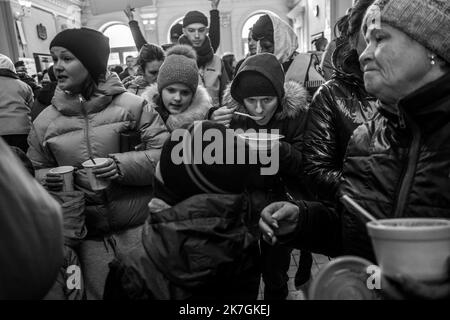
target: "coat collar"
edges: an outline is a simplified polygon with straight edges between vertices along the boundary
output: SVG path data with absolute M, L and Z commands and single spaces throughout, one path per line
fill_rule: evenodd
M 308 94 L 306 90 L 303 86 L 298 83 L 294 81 L 287 81 L 284 85 L 285 95 L 281 102 L 281 111 L 275 113 L 274 118 L 276 120 L 292 119 L 296 117 L 301 113 L 307 111 L 308 107 Z M 231 108 L 237 107 L 236 110 L 244 113 L 248 113 L 244 105 L 233 99 L 230 92 L 231 84 L 229 84 L 226 89 L 224 93 L 223 105 L 225 105 Z M 241 116 L 235 116 L 238 117 L 243 117 Z
M 19 79 L 19 76 L 14 72 L 8 69 L 4 68 L 0 68 L 0 76 L 8 77 L 11 78 L 15 79 Z
M 63 91 L 57 87 L 51 104 L 61 113 L 68 116 L 76 116 L 78 115 L 96 113 L 106 108 L 111 102 L 113 97 L 126 91 L 117 75 L 114 73 L 107 73 L 105 81 L 100 80 L 96 91 L 90 100 L 79 99 L 82 97 L 78 94 L 73 94 L 67 91 Z
M 203 86 L 199 85 L 194 96 L 190 106 L 187 110 L 182 113 L 175 115 L 169 115 L 166 125 L 170 131 L 181 127 L 186 124 L 189 124 L 197 120 L 203 120 L 205 119 L 209 109 L 212 107 L 212 100 L 207 91 Z M 157 85 L 156 83 L 147 88 L 142 94 L 141 97 L 143 97 L 153 109 L 157 109 L 159 107 L 164 107 L 161 102 L 160 96 Z
M 450 72 L 440 78 L 426 85 L 400 100 L 398 104 L 398 109 L 400 114 L 404 114 L 414 120 L 415 123 L 425 132 L 432 132 L 450 120 Z

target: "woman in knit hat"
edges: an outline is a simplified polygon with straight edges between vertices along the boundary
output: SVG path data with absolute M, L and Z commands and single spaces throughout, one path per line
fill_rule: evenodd
M 203 86 L 199 85 L 198 70 L 195 51 L 189 46 L 183 45 L 175 45 L 167 51 L 167 56 L 160 68 L 156 82 L 143 93 L 142 97 L 148 101 L 148 105 L 146 109 L 150 112 L 157 113 L 160 120 L 162 120 L 162 125 L 167 131 L 172 132 L 173 130 L 192 123 L 196 120 L 204 120 L 207 114 L 212 105 L 211 99 L 207 91 Z
M 446 0 L 377 0 L 368 9 L 364 19 L 362 29 L 367 46 L 359 58 L 364 72 L 364 82 L 367 91 L 379 99 L 379 114 L 355 130 L 348 144 L 338 192 L 340 196 L 347 195 L 355 200 L 360 206 L 369 210 L 376 219 L 432 217 L 450 219 L 450 156 L 450 2 Z M 366 228 L 366 220 L 353 210 L 337 204 L 333 210 L 319 203 L 301 202 L 296 205 L 288 203 L 274 203 L 263 210 L 260 225 L 272 243 L 278 241 L 331 256 L 354 255 L 368 259 L 373 263 L 378 263 Z M 444 271 L 439 278 L 424 282 L 413 279 L 408 274 L 390 275 L 381 280 L 383 293 L 392 298 L 450 299 L 450 285 L 449 272 Z M 448 249 L 442 252 L 443 257 L 449 254 Z
M 54 63 L 54 70 L 58 83 L 51 105 L 42 111 L 35 120 L 28 139 L 30 145 L 28 155 L 36 171 L 36 178 L 51 191 L 61 193 L 63 186 L 62 175 L 48 172 L 53 168 L 60 166 L 73 166 L 75 170 L 74 176 L 76 193 L 85 199 L 83 218 L 86 222 L 88 233 L 77 249 L 80 257 L 88 299 L 101 299 L 108 263 L 114 257 L 114 253 L 124 249 L 133 244 L 139 233 L 139 228 L 148 215 L 147 205 L 150 198 L 154 166 L 160 155 L 160 149 L 154 148 L 142 148 L 138 151 L 123 150 L 120 141 L 123 133 L 134 132 L 140 137 L 143 146 L 151 146 L 153 141 L 157 141 L 159 129 L 155 129 L 154 118 L 144 111 L 145 100 L 126 91 L 116 74 L 107 71 L 107 63 L 110 51 L 108 38 L 98 31 L 86 28 L 65 30 L 57 34 L 50 44 L 50 50 Z M 82 162 L 97 158 L 105 158 L 104 162 L 97 162 L 97 166 L 93 171 L 96 178 L 106 180 L 111 184 L 105 189 L 96 191 L 90 183 Z M 164 140 L 159 141 L 161 147 Z M 152 144 L 158 146 L 158 141 Z
M 302 151 L 301 144 L 307 110 L 307 93 L 301 85 L 293 81 L 285 82 L 283 67 L 274 54 L 262 53 L 247 58 L 240 67 L 236 76 L 227 90 L 224 99 L 225 106 L 209 113 L 212 120 L 227 125 L 233 129 L 277 130 L 285 137 L 281 140 L 279 150 L 280 170 L 274 179 L 267 179 L 266 189 L 274 188 L 273 184 L 281 186 L 274 189 L 286 189 L 297 199 L 310 199 L 309 191 L 302 183 Z M 279 246 L 271 247 L 266 244 L 262 243 L 263 261 L 263 277 L 265 284 L 264 299 L 285 299 L 288 293 L 287 280 L 287 273 L 290 263 L 290 249 Z M 260 118 L 255 120 L 234 114 L 234 110 Z
M 165 52 L 161 47 L 154 44 L 144 44 L 140 50 L 137 60 L 136 64 L 138 65 L 139 69 L 137 76 L 131 76 L 123 79 L 124 87 L 130 92 L 140 96 L 151 84 L 155 83 L 161 66 L 164 61 L 165 57 Z

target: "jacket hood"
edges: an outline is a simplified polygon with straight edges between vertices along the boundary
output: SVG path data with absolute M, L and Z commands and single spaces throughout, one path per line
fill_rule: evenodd
M 166 121 L 166 125 L 170 131 L 182 127 L 183 125 L 190 124 L 197 120 L 205 120 L 209 110 L 212 106 L 212 100 L 207 91 L 203 86 L 199 85 L 188 109 L 181 113 L 176 115 L 172 114 L 169 115 Z M 157 84 L 153 84 L 142 93 L 141 97 L 145 99 L 148 103 L 148 106 L 155 109 L 160 108 L 165 108 L 162 104 Z
M 240 86 L 241 77 L 247 72 L 256 72 L 263 76 L 270 81 L 273 87 L 277 93 L 277 96 L 281 99 L 285 94 L 283 85 L 285 81 L 285 76 L 282 65 L 280 63 L 273 54 L 267 53 L 262 53 L 247 58 L 241 65 L 236 75 L 231 84 L 231 93 L 234 98 L 238 100 L 241 95 L 238 91 L 245 90 L 245 89 L 238 90 L 238 85 Z M 243 83 L 244 85 L 248 85 L 248 83 Z
M 10 58 L 2 54 L 0 54 L 0 69 L 6 69 L 11 71 L 14 73 L 16 73 L 16 70 L 13 63 Z
M 252 235 L 244 224 L 245 214 L 248 210 L 248 204 L 243 195 L 225 195 L 201 194 L 190 198 L 172 207 L 158 200 L 159 204 L 152 204 L 149 217 L 144 227 L 142 239 L 144 247 L 148 255 L 161 273 L 173 283 L 181 287 L 195 289 L 206 285 L 210 285 L 216 281 L 224 281 L 220 275 L 229 275 L 232 270 L 236 271 L 245 252 L 256 245 L 257 241 L 256 237 Z
M 274 114 L 274 119 L 278 120 L 289 119 L 295 118 L 297 116 L 308 109 L 308 92 L 302 85 L 297 82 L 293 81 L 287 81 L 284 85 L 284 90 L 285 94 L 281 101 L 281 109 Z M 231 95 L 230 91 L 231 89 L 231 84 L 229 84 L 224 92 L 223 104 L 231 108 L 236 107 L 238 112 L 248 113 L 244 105 L 235 100 Z M 243 117 L 238 115 L 234 115 L 234 117 Z
M 89 100 L 84 100 L 81 106 L 80 95 L 78 94 L 73 94 L 67 91 L 64 91 L 57 87 L 51 104 L 60 112 L 65 115 L 70 116 L 79 115 L 85 113 L 89 114 L 99 112 L 108 106 L 116 95 L 126 92 L 126 90 L 116 73 L 107 72 L 105 80 L 100 80 L 97 87 L 97 90 Z
M 296 35 L 293 29 L 285 22 L 279 18 L 271 14 L 268 14 L 271 20 L 273 25 L 274 35 L 273 34 L 274 42 L 274 54 L 281 64 L 289 60 L 298 48 L 298 40 Z

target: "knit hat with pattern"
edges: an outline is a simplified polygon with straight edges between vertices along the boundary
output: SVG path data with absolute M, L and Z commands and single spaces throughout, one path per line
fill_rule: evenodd
M 190 89 L 193 94 L 195 94 L 198 86 L 199 77 L 195 51 L 189 45 L 175 45 L 167 51 L 166 58 L 159 71 L 157 80 L 158 90 L 160 94 L 164 88 L 175 83 L 181 83 L 186 85 Z
M 363 24 L 365 28 L 378 23 L 380 21 L 400 30 L 419 43 L 448 62 L 450 63 L 450 1 L 446 0 L 377 0 L 368 10 Z

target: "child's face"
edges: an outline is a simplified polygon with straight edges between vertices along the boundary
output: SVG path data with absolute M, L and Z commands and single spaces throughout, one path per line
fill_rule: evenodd
M 162 97 L 163 103 L 166 109 L 172 114 L 178 114 L 184 112 L 188 108 L 191 103 L 193 96 L 193 94 L 187 86 L 181 83 L 176 83 L 168 86 L 162 90 Z
M 260 125 L 266 125 L 270 121 L 274 114 L 277 108 L 278 104 L 278 98 L 275 96 L 256 96 L 252 97 L 244 98 L 244 104 L 247 110 L 251 115 L 264 117 L 260 120 L 255 120 L 256 123 Z

